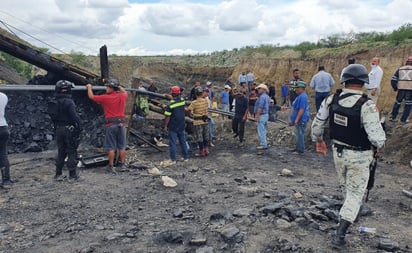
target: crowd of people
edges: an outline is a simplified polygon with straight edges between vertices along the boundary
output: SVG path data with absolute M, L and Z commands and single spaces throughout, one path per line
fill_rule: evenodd
M 312 78 L 309 85 L 315 92 L 316 115 L 311 124 L 311 139 L 316 144 L 316 152 L 327 154 L 327 148 L 323 139 L 324 129 L 328 126 L 332 142 L 333 158 L 344 197 L 344 202 L 340 212 L 340 220 L 332 242 L 336 247 L 345 245 L 345 236 L 348 228 L 355 220 L 358 215 L 369 177 L 369 167 L 373 158 L 379 156 L 386 139 L 385 133 L 381 125 L 379 112 L 376 105 L 380 94 L 380 86 L 383 75 L 379 58 L 374 57 L 371 62 L 371 70 L 368 74 L 366 67 L 350 59 L 349 65 L 342 70 L 340 82 L 344 87 L 331 94 L 335 81 L 322 64 L 318 68 L 318 72 Z M 256 122 L 259 143 L 255 146 L 257 150 L 265 150 L 269 148 L 266 134 L 269 121 L 276 121 L 276 111 L 290 109 L 289 125 L 295 127 L 295 147 L 290 150 L 297 155 L 305 153 L 305 133 L 310 120 L 309 99 L 306 92 L 307 84 L 300 76 L 300 69 L 293 69 L 293 78 L 281 85 L 281 106 L 277 105 L 276 94 L 276 86 L 274 82 L 263 83 L 256 85 L 256 76 L 250 71 L 239 74 L 237 86 L 228 78 L 224 85 L 222 92 L 216 97 L 212 82 L 207 82 L 204 88 L 199 80 L 195 82 L 186 102 L 180 86 L 171 86 L 169 100 L 164 106 L 164 131 L 168 133 L 170 158 L 164 165 L 169 166 L 178 163 L 177 145 L 179 141 L 182 156 L 181 161 L 186 162 L 190 160 L 189 145 L 186 139 L 186 128 L 185 117 L 189 114 L 193 121 L 193 136 L 198 149 L 195 156 L 204 157 L 209 155 L 209 147 L 213 147 L 214 131 L 214 121 L 209 109 L 217 109 L 217 104 L 223 113 L 225 121 L 231 114 L 233 137 L 239 139 L 239 146 L 243 146 L 245 139 L 245 124 L 247 120 Z M 87 84 L 87 94 L 90 99 L 102 105 L 105 119 L 105 148 L 108 154 L 107 172 L 116 174 L 116 168 L 126 166 L 126 132 L 125 107 L 128 95 L 124 87 L 115 79 L 111 79 L 106 82 L 106 94 L 94 95 L 92 84 Z M 66 80 L 61 80 L 56 83 L 55 94 L 58 104 L 59 114 L 54 120 L 58 150 L 55 178 L 58 182 L 64 179 L 63 170 L 66 157 L 70 180 L 75 180 L 79 178 L 76 172 L 78 139 L 82 127 L 71 93 L 74 84 Z M 407 123 L 412 105 L 412 56 L 409 56 L 405 65 L 396 70 L 391 80 L 391 86 L 397 93 L 390 120 L 395 121 L 403 100 L 405 100 L 405 108 L 400 119 L 402 123 Z M 2 176 L 1 187 L 7 187 L 13 183 L 10 174 L 10 165 L 7 155 L 7 145 L 9 134 L 5 111 L 8 100 L 7 96 L 0 92 L 0 168 Z M 154 82 L 150 82 L 149 91 L 157 92 Z

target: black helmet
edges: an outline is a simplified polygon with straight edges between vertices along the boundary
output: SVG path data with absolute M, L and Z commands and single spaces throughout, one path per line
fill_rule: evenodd
M 199 86 L 195 88 L 195 91 L 197 96 L 202 95 L 204 91 L 203 87 Z
M 61 93 L 64 89 L 65 91 L 66 92 L 71 92 L 71 89 L 75 87 L 74 83 L 71 82 L 66 80 L 58 80 L 60 81 L 56 82 L 55 89 L 55 91 Z
M 366 67 L 360 64 L 351 64 L 344 69 L 342 74 L 341 81 L 340 79 L 341 84 L 359 84 L 363 85 L 365 83 L 369 83 L 368 73 Z
M 109 79 L 107 83 L 104 85 L 107 86 L 116 90 L 117 89 L 119 88 L 119 82 L 115 79 Z

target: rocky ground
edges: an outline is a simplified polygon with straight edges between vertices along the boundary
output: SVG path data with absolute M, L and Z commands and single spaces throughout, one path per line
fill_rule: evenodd
M 330 152 L 326 156 L 314 153 L 311 144 L 304 155 L 296 155 L 289 152 L 292 128 L 276 123 L 271 123 L 269 136 L 272 146 L 261 154 L 256 151 L 256 129 L 253 122 L 247 122 L 246 147 L 238 147 L 230 132 L 228 121 L 218 120 L 216 146 L 210 149 L 210 156 L 196 159 L 193 155 L 189 162 L 180 162 L 168 167 L 160 166 L 160 162 L 168 158 L 167 147 L 162 147 L 163 153 L 146 146 L 130 145 L 128 152 L 130 168 L 115 175 L 106 174 L 103 167 L 81 169 L 81 179 L 76 182 L 57 182 L 52 179 L 54 174 L 54 151 L 10 155 L 12 177 L 18 181 L 9 189 L 0 189 L 0 252 L 204 252 L 334 252 L 330 243 L 342 198 L 337 185 L 337 179 Z M 341 252 L 412 252 L 412 199 L 402 194 L 402 189 L 411 190 L 412 169 L 393 155 L 382 158 L 379 162 L 375 184 L 368 203 L 370 210 L 366 210 L 358 222 L 351 226 L 348 236 L 348 246 Z M 178 183 L 176 187 L 164 187 L 160 176 L 168 176 Z M 376 233 L 359 234 L 358 226 L 376 228 Z M 152 168 L 159 168 L 161 175 L 153 175 Z M 398 149 L 408 148 L 410 141 Z M 390 246 L 379 245 L 386 240 Z M 82 147 L 82 152 L 91 151 L 86 147 Z M 391 125 L 391 130 L 396 129 L 397 125 Z M 397 135 L 392 131 L 391 139 Z

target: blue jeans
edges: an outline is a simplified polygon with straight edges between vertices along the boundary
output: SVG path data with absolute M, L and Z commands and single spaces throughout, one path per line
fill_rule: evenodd
M 260 140 L 260 144 L 261 146 L 266 148 L 267 146 L 266 134 L 268 119 L 268 114 L 264 114 L 259 116 L 257 129 L 259 138 Z
M 209 124 L 209 141 L 212 141 L 214 136 L 215 123 L 212 117 L 210 117 Z
M 229 104 L 222 104 L 222 111 L 227 112 L 229 112 Z
M 176 147 L 177 139 L 179 139 L 179 141 L 184 159 L 188 159 L 189 158 L 187 142 L 186 141 L 186 136 L 184 131 L 178 132 L 173 131 L 169 130 L 169 147 L 170 157 L 172 161 L 176 161 Z
M 307 126 L 307 122 L 303 123 L 299 123 L 296 127 L 295 129 L 296 139 L 296 150 L 301 153 L 303 153 L 305 148 L 304 143 L 305 145 L 304 135 L 305 137 L 305 131 Z
M 316 92 L 315 95 L 315 101 L 316 107 L 316 111 L 318 111 L 320 107 L 322 102 L 323 102 L 323 100 L 329 96 L 329 92 Z

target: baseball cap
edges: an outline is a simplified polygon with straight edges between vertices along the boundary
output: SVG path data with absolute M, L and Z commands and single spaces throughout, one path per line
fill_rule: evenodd
M 306 88 L 306 83 L 305 82 L 300 80 L 301 81 L 297 81 L 296 86 L 298 88 Z

